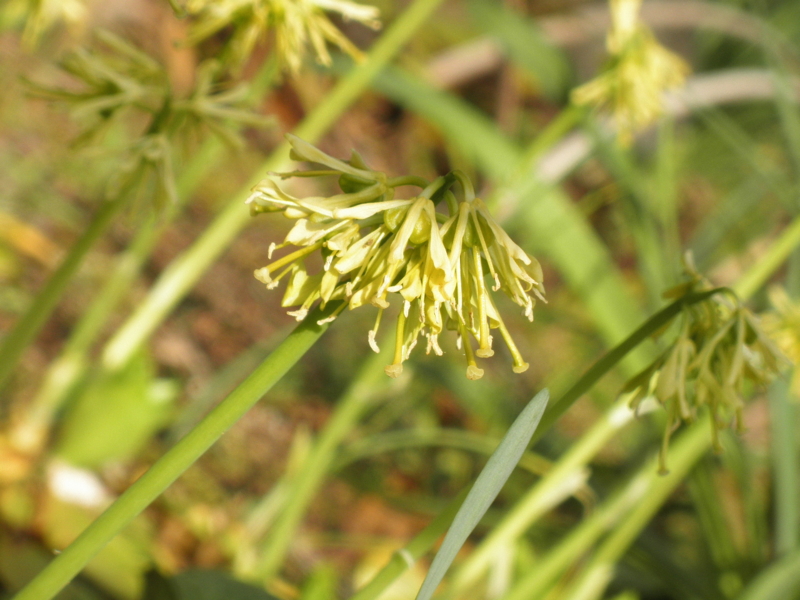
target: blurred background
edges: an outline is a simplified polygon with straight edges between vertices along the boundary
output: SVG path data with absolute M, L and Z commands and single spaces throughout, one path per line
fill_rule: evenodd
M 788 1 L 644 1 L 640 20 L 690 67 L 684 85 L 668 92 L 656 120 L 622 141 L 607 113 L 570 103 L 571 90 L 597 76 L 608 60 L 609 5 L 600 2 L 446 0 L 319 139 L 321 150 L 344 159 L 355 148 L 373 170 L 433 178 L 456 168 L 463 170 L 513 238 L 543 264 L 547 299 L 531 324 L 509 301 L 499 307 L 531 369 L 516 375 L 505 347 L 483 363 L 484 379 L 468 382 L 454 339 L 443 339 L 443 358 L 416 351 L 396 381 L 382 374 L 389 355 L 374 356 L 366 341 L 375 310 L 347 311 L 270 393 L 99 556 L 60 598 L 105 599 L 157 598 L 153 581 L 196 569 L 224 571 L 282 599 L 350 597 L 472 481 L 517 413 L 544 386 L 557 396 L 604 353 L 665 304 L 661 292 L 682 282 L 681 257 L 689 249 L 699 270 L 717 285 L 732 285 L 765 257 L 799 210 L 800 124 L 797 113 L 800 4 Z M 353 63 L 333 44 L 329 67 L 308 51 L 292 70 L 275 34 L 265 34 L 241 60 L 225 66 L 225 53 L 246 37 L 236 19 L 200 35 L 206 12 L 158 0 L 44 2 L 8 1 L 0 16 L 0 332 L 11 332 L 72 249 L 135 172 L 135 188 L 69 277 L 63 293 L 0 393 L 0 596 L 7 598 L 237 385 L 296 325 L 281 304 L 282 290 L 267 290 L 252 274 L 268 262 L 268 245 L 282 240 L 292 223 L 278 215 L 259 215 L 245 222 L 163 317 L 143 326 L 135 316 L 154 301 L 152 291 L 234 203 L 246 212 L 242 195 L 287 133 L 317 113 Z M 786 379 L 768 389 L 746 389 L 745 433 L 723 435 L 724 453 L 698 455 L 614 556 L 611 580 L 592 597 L 657 600 L 742 598 L 768 569 L 799 551 L 797 405 Z M 465 564 L 443 589 L 452 598 L 578 598 L 572 585 L 605 547 L 601 536 L 577 545 L 545 589 L 525 596 L 521 582 L 640 471 L 649 473 L 662 439 L 663 410 L 616 427 L 553 483 L 552 496 L 524 526 L 487 547 L 485 560 Z M 602 424 L 626 381 L 653 359 L 658 342 L 647 342 L 576 403 L 527 455 L 462 553 L 462 565 L 525 500 L 527 492 Z M 233 112 L 197 117 L 197 129 L 155 139 L 143 105 L 164 85 L 177 99 L 194 99 L 209 58 L 224 64 L 214 75 L 215 94 L 250 87 L 218 102 Z M 367 52 L 411 5 L 404 0 L 374 0 L 382 27 L 378 30 L 335 10 L 323 14 L 355 47 Z M 423 579 L 429 556 L 407 571 L 380 598 L 410 598 Z M 769 279 L 797 301 L 798 252 Z M 291 188 L 299 195 L 331 195 L 338 189 L 315 181 Z M 773 311 L 765 285 L 749 301 L 756 312 Z M 607 537 L 626 523 L 624 513 L 603 525 Z M 97 42 L 101 28 L 125 44 Z M 125 344 L 138 328 L 149 329 L 137 343 Z M 797 598 L 791 586 L 770 598 Z M 313 481 L 298 493 L 295 481 Z

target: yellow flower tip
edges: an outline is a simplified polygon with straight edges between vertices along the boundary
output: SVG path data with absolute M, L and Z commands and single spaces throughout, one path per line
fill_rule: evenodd
M 389 302 L 387 301 L 383 298 L 377 297 L 372 297 L 371 302 L 376 308 L 385 309 L 389 307 Z
M 298 322 L 304 320 L 308 314 L 309 310 L 305 308 L 301 308 L 295 311 L 289 311 L 287 314 L 294 317 Z
M 529 363 L 524 362 L 519 364 L 515 364 L 512 368 L 513 372 L 516 373 L 523 373 L 529 369 Z
M 368 342 L 370 347 L 375 353 L 379 353 L 380 349 L 376 341 L 376 334 L 377 334 L 376 330 L 370 330 L 368 333 Z
M 472 380 L 477 380 L 483 377 L 485 371 L 474 365 L 469 365 L 466 373 L 467 379 Z
M 396 378 L 402 373 L 403 369 L 403 364 L 390 364 L 385 367 L 385 374 L 392 378 Z
M 254 271 L 254 277 L 259 281 L 267 285 L 268 285 L 272 282 L 272 278 L 270 276 L 270 272 L 267 267 L 263 267 Z
M 486 347 L 488 348 L 480 348 L 476 351 L 476 355 L 479 357 L 484 358 L 488 358 L 493 356 L 494 355 L 494 351 L 490 348 Z

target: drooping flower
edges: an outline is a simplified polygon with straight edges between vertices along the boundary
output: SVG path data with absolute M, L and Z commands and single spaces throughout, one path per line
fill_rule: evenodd
M 454 330 L 467 362 L 467 376 L 474 380 L 484 375 L 475 359 L 493 356 L 491 329 L 498 329 L 513 357 L 515 373 L 528 369 L 502 319 L 490 292 L 504 291 L 532 321 L 535 302 L 544 296 L 540 263 L 517 246 L 491 216 L 485 204 L 475 196 L 467 177 L 456 171 L 431 183 L 419 177 L 388 178 L 384 173 L 370 170 L 355 152 L 348 161 L 336 160 L 295 136 L 289 136 L 293 158 L 320 165 L 326 169 L 276 174 L 258 184 L 247 201 L 253 214 L 279 211 L 296 222 L 281 244 L 270 246 L 270 259 L 274 250 L 289 247 L 297 248 L 256 272 L 256 277 L 270 288 L 289 278 L 282 305 L 301 307 L 289 313 L 299 320 L 305 318 L 316 301 L 324 306 L 331 301 L 342 302 L 329 319 L 334 319 L 345 307 L 352 310 L 368 304 L 378 308 L 377 320 L 368 335 L 369 346 L 377 352 L 377 335 L 384 312 L 394 296 L 402 303 L 395 327 L 395 351 L 392 363 L 385 368 L 388 375 L 397 377 L 421 335 L 426 340 L 426 351 L 442 355 L 439 336 L 444 330 Z M 283 190 L 276 180 L 292 177 L 314 177 L 337 175 L 342 193 L 327 197 L 296 198 Z M 304 258 L 319 251 L 323 258 L 323 272 L 311 275 L 306 270 Z M 395 188 L 410 185 L 422 189 L 415 197 L 395 200 Z M 458 200 L 450 188 L 459 181 L 463 196 Z M 449 214 L 436 211 L 436 205 L 445 198 Z M 471 336 L 478 341 L 478 350 L 473 350 Z
M 713 444 L 716 449 L 720 449 L 718 432 L 734 424 L 740 431 L 743 427 L 742 413 L 744 405 L 743 395 L 746 384 L 764 385 L 778 373 L 786 358 L 763 331 L 759 318 L 742 305 L 731 290 L 722 289 L 699 303 L 684 306 L 678 320 L 678 335 L 671 345 L 648 367 L 628 383 L 626 389 L 634 393 L 632 403 L 634 408 L 646 396 L 653 396 L 666 408 L 667 420 L 660 457 L 662 471 L 666 471 L 665 457 L 671 434 L 684 422 L 694 421 L 702 408 L 707 407 L 711 414 Z M 711 285 L 694 268 L 688 255 L 685 265 L 689 281 L 664 294 L 668 297 L 680 297 L 688 294 L 713 290 Z
M 375 7 L 346 0 L 187 0 L 184 7 L 186 12 L 197 18 L 190 36 L 193 41 L 200 41 L 227 27 L 233 27 L 233 36 L 228 45 L 228 60 L 235 67 L 241 67 L 250 55 L 258 42 L 272 35 L 276 53 L 283 67 L 294 73 L 298 72 L 309 45 L 320 63 L 328 65 L 332 62 L 326 43 L 332 43 L 356 59 L 361 59 L 361 51 L 327 18 L 325 11 L 337 13 L 344 19 L 357 21 L 373 29 L 380 28 L 379 12 Z
M 612 27 L 608 34 L 606 44 L 609 58 L 601 73 L 594 79 L 573 90 L 572 99 L 575 104 L 592 106 L 610 111 L 614 118 L 620 140 L 624 143 L 629 142 L 632 134 L 652 124 L 663 112 L 662 95 L 664 91 L 682 86 L 690 69 L 683 59 L 659 44 L 650 30 L 639 18 L 641 0 L 610 0 Z

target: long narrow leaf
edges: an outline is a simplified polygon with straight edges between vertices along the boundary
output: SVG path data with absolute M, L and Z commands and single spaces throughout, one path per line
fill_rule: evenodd
M 444 576 L 459 550 L 497 496 L 525 450 L 538 425 L 549 399 L 549 391 L 545 388 L 535 396 L 517 418 L 481 472 L 454 519 L 433 562 L 417 596 L 417 600 L 429 600 Z

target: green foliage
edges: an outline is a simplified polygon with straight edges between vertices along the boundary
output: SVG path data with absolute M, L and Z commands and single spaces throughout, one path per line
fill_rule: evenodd
M 154 571 L 150 571 L 147 575 L 147 582 L 141 600 L 278 600 L 273 596 L 257 587 L 235 580 L 223 572 L 197 569 L 187 571 L 175 576 L 166 578 Z
M 451 526 L 440 547 L 417 596 L 417 600 L 429 600 L 462 546 L 497 496 L 528 445 L 537 427 L 549 400 L 549 392 L 545 389 L 538 393 L 529 403 L 512 425 L 484 467 L 454 518 Z
M 61 424 L 57 444 L 54 450 L 57 455 L 73 464 L 90 468 L 96 468 L 113 461 L 124 461 L 136 456 L 152 436 L 172 418 L 175 400 L 180 390 L 176 381 L 155 378 L 153 361 L 146 355 L 141 353 L 121 371 L 105 374 L 89 383 L 72 402 Z
M 800 513 L 797 381 L 779 378 L 782 361 L 772 339 L 796 362 L 800 254 L 798 115 L 792 82 L 796 38 L 785 1 L 755 10 L 702 2 L 674 8 L 635 0 L 611 0 L 611 32 L 600 5 L 571 12 L 547 3 L 454 2 L 423 0 L 369 4 L 338 0 L 176 0 L 148 5 L 12 0 L 0 6 L 1 49 L 11 57 L 0 65 L 0 156 L 3 160 L 0 230 L 0 287 L 18 308 L 0 312 L 0 409 L 0 595 L 35 600 L 57 597 L 96 600 L 252 598 L 386 600 L 432 597 L 439 582 L 448 599 L 555 600 L 687 598 L 752 600 L 796 596 Z M 685 77 L 682 59 L 696 68 L 684 98 L 662 102 L 660 91 Z M 252 282 L 252 270 L 268 288 L 287 282 L 282 302 L 300 322 L 290 334 L 280 301 Z M 691 248 L 710 283 L 694 272 L 678 287 L 680 255 Z M 360 309 L 366 304 L 395 322 L 388 332 Z M 421 334 L 438 360 L 409 352 Z M 549 303 L 532 310 L 546 276 Z M 780 285 L 770 312 L 762 287 Z M 552 402 L 541 393 L 524 409 L 532 389 L 553 389 Z M 291 159 L 312 164 L 311 171 L 288 171 Z M 610 61 L 597 73 L 604 35 Z M 151 209 L 130 220 L 132 201 Z M 666 112 L 656 131 L 641 128 Z M 513 364 L 520 376 L 506 377 L 502 365 Z M 41 98 L 72 110 L 67 118 Z

